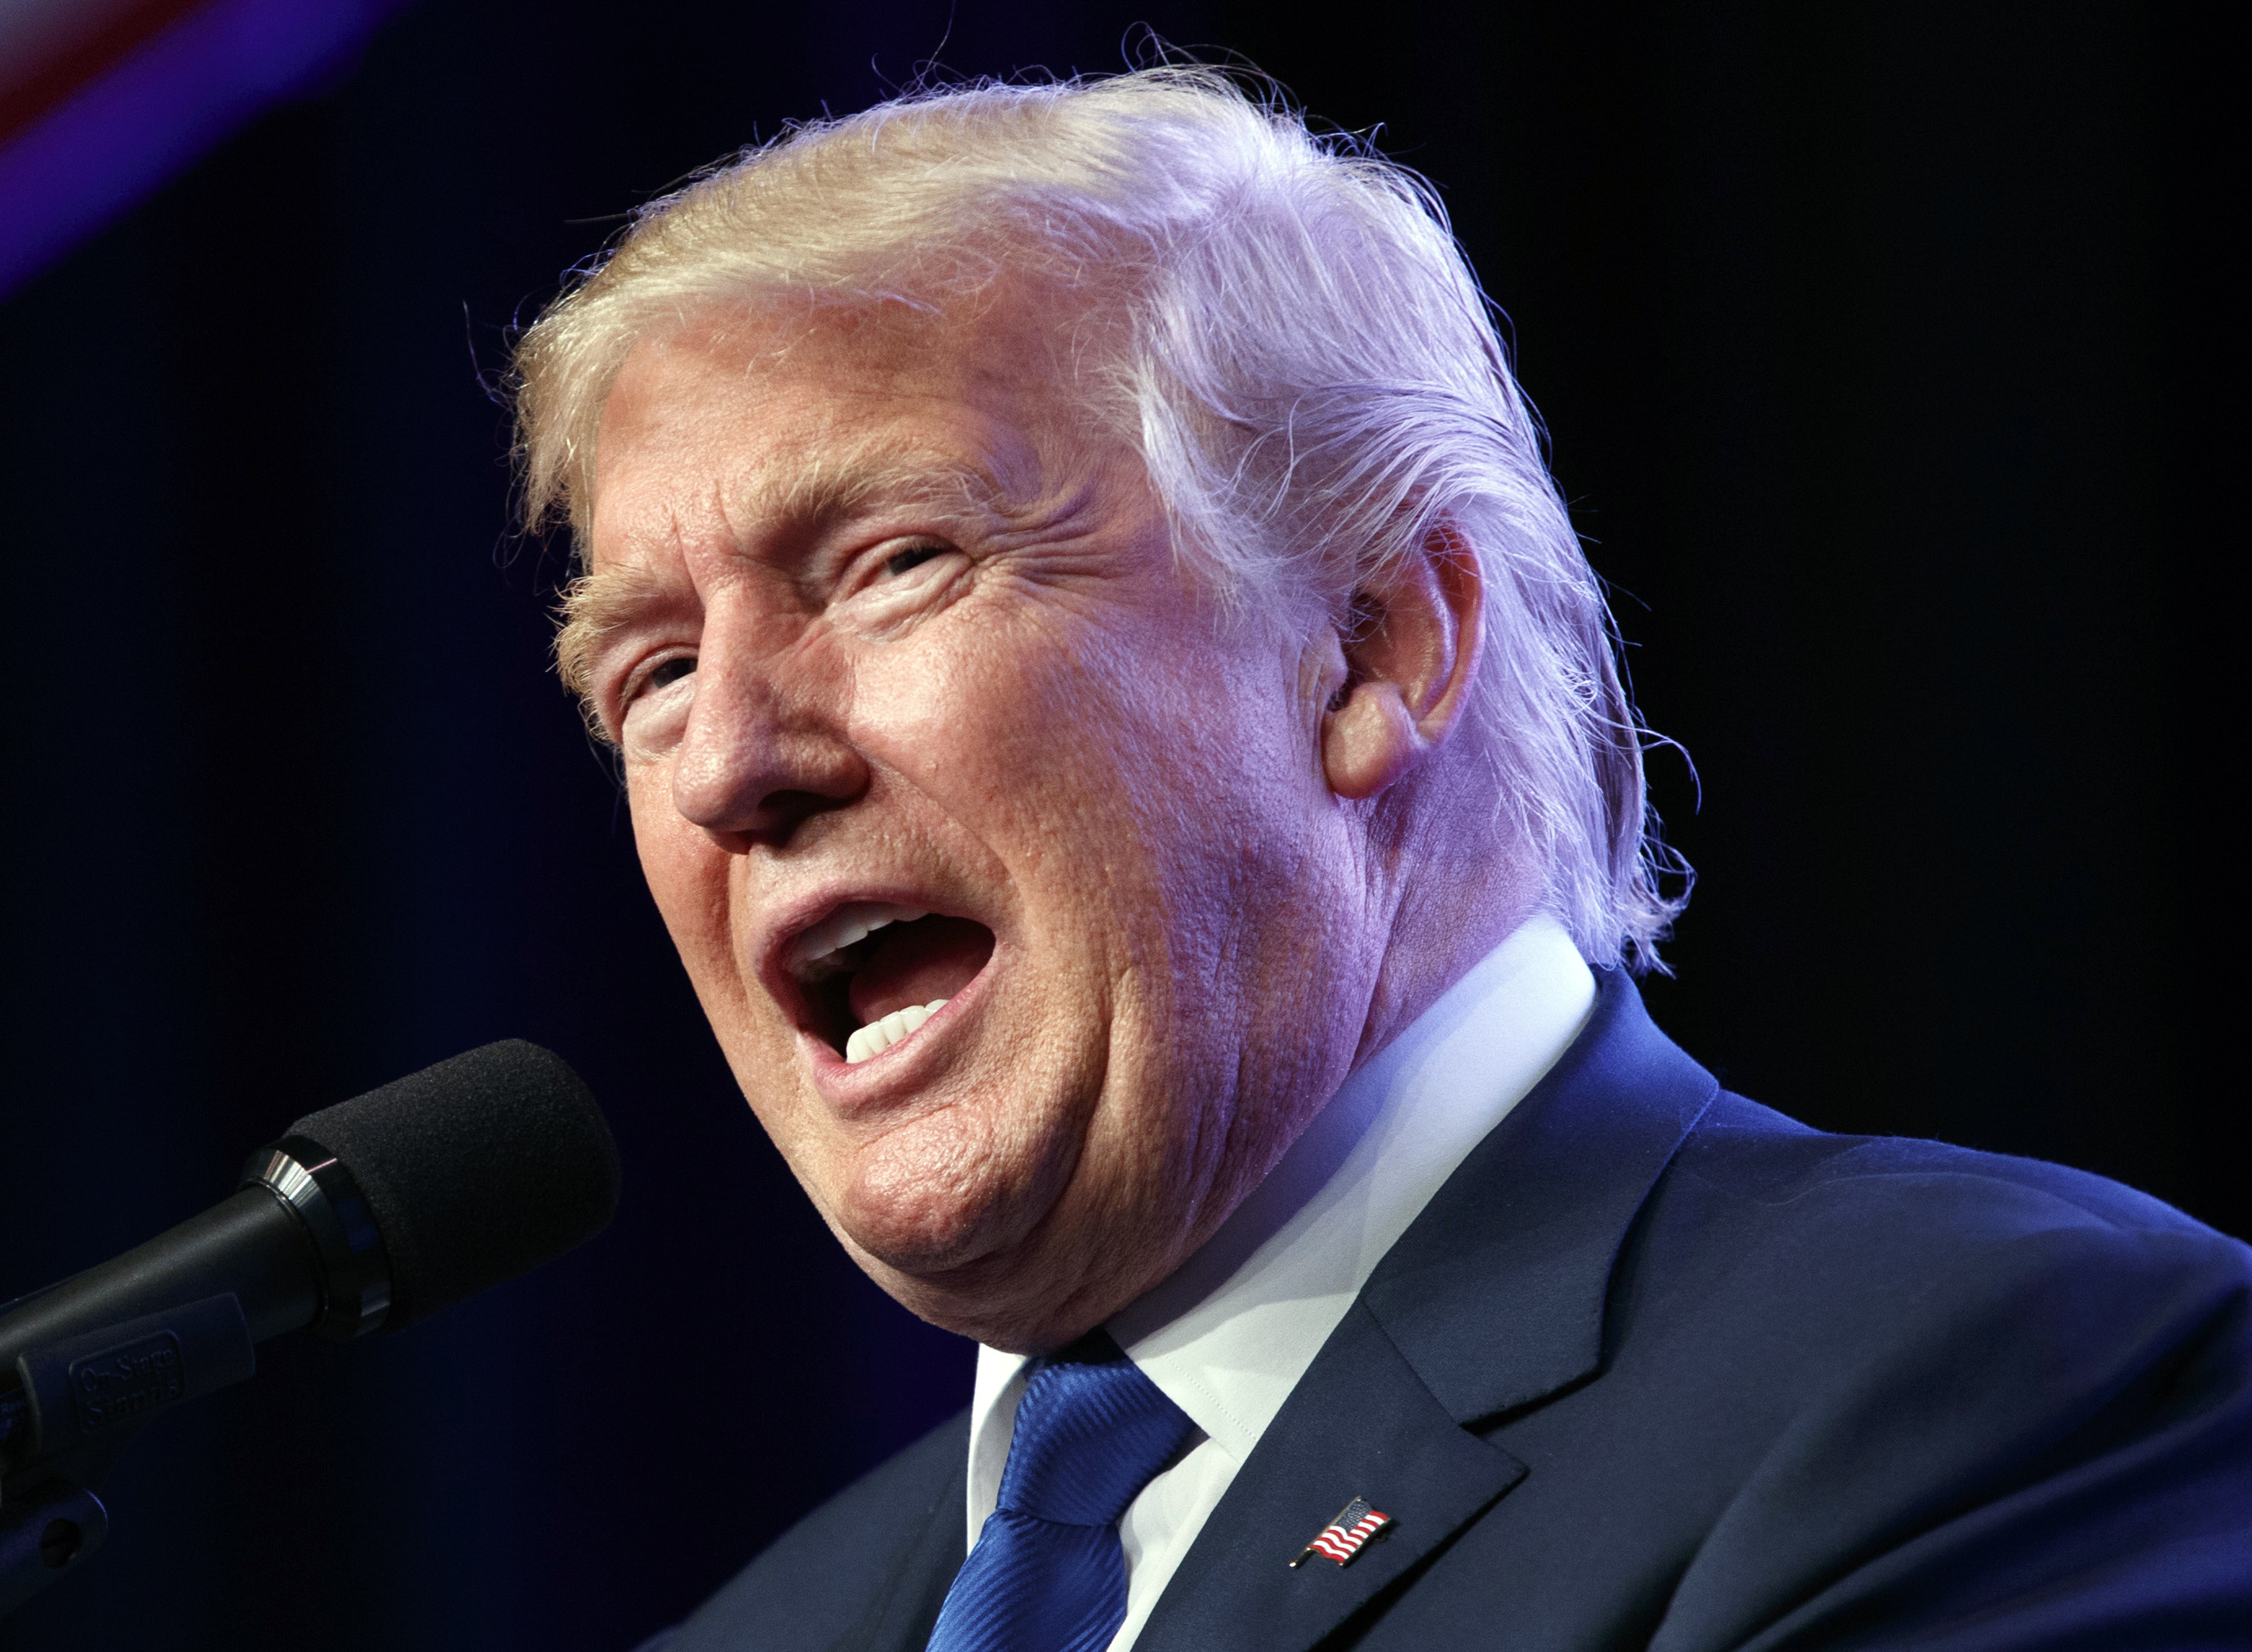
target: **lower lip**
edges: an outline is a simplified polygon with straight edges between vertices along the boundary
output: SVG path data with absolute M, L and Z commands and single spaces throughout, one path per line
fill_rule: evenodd
M 932 1076 L 927 1070 L 941 1059 L 936 1050 L 959 1022 L 977 1010 L 1000 957 L 998 938 L 984 968 L 907 1038 L 860 1063 L 849 1063 L 822 1038 L 801 1029 L 799 1039 L 822 1095 L 841 1112 L 850 1112 L 878 1103 L 883 1093 L 901 1086 L 912 1086 Z

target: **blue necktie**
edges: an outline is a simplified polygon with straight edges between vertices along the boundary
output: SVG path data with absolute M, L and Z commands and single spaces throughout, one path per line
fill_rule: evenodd
M 928 1652 L 1102 1652 L 1124 1621 L 1127 1571 L 1116 1524 L 1136 1496 L 1178 1448 L 1192 1426 L 1189 1419 L 1099 1330 L 1035 1367 L 1020 1402 L 995 1510 L 949 1590 L 928 1645 Z

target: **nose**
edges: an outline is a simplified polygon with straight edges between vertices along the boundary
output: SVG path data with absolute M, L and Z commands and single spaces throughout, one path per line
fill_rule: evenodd
M 715 636 L 708 624 L 692 707 L 673 763 L 672 795 L 678 811 L 730 852 L 747 852 L 754 845 L 782 846 L 814 816 L 848 805 L 865 792 L 869 768 L 845 731 L 850 675 L 842 663 L 826 659 L 817 643 L 801 637 L 764 651 L 748 645 L 749 639 Z

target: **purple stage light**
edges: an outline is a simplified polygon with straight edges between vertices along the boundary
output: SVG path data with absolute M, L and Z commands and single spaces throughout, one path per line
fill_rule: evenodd
M 403 0 L 214 0 L 162 30 L 9 137 L 0 154 L 0 297 L 37 273 L 271 105 L 314 88 L 344 67 Z

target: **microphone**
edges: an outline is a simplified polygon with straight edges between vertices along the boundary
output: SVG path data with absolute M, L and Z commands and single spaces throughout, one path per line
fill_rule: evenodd
M 525 1041 L 488 1045 L 295 1121 L 279 1139 L 252 1155 L 234 1195 L 128 1253 L 0 1309 L 0 1612 L 95 1546 L 108 1524 L 94 1490 L 126 1440 L 151 1413 L 252 1375 L 254 1343 L 306 1326 L 331 1341 L 399 1329 L 557 1257 L 608 1225 L 621 1185 L 617 1153 L 604 1118 L 583 1080 L 556 1054 Z

